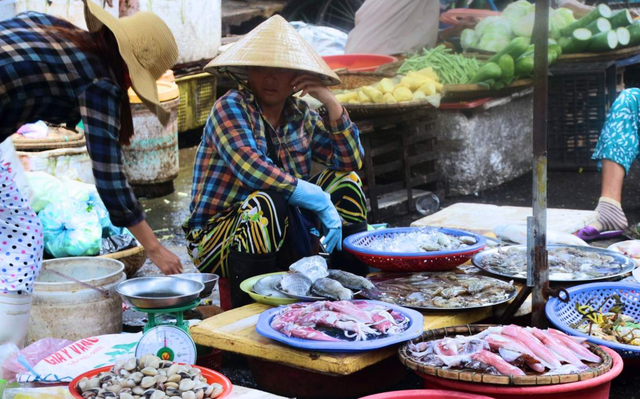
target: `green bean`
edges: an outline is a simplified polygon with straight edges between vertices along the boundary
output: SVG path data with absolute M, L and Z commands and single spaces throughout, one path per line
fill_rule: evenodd
M 418 53 L 407 59 L 398 70 L 398 73 L 405 74 L 409 71 L 417 71 L 425 68 L 431 66 L 438 75 L 441 81 L 446 84 L 463 84 L 468 82 L 471 78 L 477 72 L 481 65 L 475 58 L 468 58 L 458 54 L 452 54 L 451 50 L 442 45 L 432 49 L 423 49 L 422 54 Z

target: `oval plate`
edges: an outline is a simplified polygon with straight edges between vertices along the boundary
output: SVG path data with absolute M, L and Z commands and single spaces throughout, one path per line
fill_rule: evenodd
M 625 254 L 620 248 L 620 246 L 625 244 L 636 243 L 640 246 L 640 240 L 636 239 L 625 241 L 624 241 L 612 244 L 606 249 L 616 252 L 621 253 L 624 255 L 628 256 L 635 261 L 638 266 L 640 266 L 640 257 L 635 257 Z
M 243 281 L 240 285 L 241 290 L 248 294 L 251 298 L 257 302 L 272 306 L 288 305 L 294 303 L 299 302 L 299 300 L 290 297 L 286 298 L 279 298 L 271 297 L 255 293 L 253 290 L 255 283 L 264 277 L 281 274 L 282 276 L 288 272 L 276 272 L 255 276 L 250 278 Z
M 228 397 L 232 393 L 233 386 L 229 379 L 222 374 L 213 370 L 201 366 L 193 365 L 190 367 L 196 368 L 201 370 L 201 374 L 206 378 L 209 384 L 218 383 L 222 385 L 223 389 L 223 393 L 217 398 L 220 399 Z M 71 395 L 77 399 L 85 399 L 78 393 L 78 383 L 82 378 L 86 378 L 90 379 L 100 373 L 109 371 L 114 365 L 110 365 L 88 371 L 80 375 L 79 375 L 70 382 L 68 388 Z
M 632 272 L 636 267 L 635 263 L 631 258 L 616 252 L 609 250 L 600 248 L 566 245 L 549 245 L 546 247 L 550 250 L 556 248 L 572 248 L 581 250 L 587 252 L 593 252 L 602 255 L 612 256 L 616 261 L 620 263 L 622 268 L 620 272 L 600 277 L 595 277 L 579 279 L 568 279 L 555 277 L 552 271 L 549 272 L 549 281 L 556 282 L 570 282 L 593 281 L 608 279 L 626 274 Z M 497 248 L 486 250 L 476 254 L 472 259 L 472 263 L 477 267 L 491 274 L 499 276 L 521 280 L 526 280 L 526 268 L 524 271 L 524 276 L 496 272 L 488 268 L 483 265 L 483 260 L 497 252 L 509 248 L 527 248 L 523 245 L 518 245 L 514 246 Z
M 477 306 L 457 307 L 440 307 L 416 306 L 393 302 L 396 305 L 421 310 L 443 310 L 447 311 L 456 310 L 463 310 L 476 309 L 494 306 L 511 300 L 517 295 L 518 290 L 514 289 L 507 297 L 501 300 Z M 435 274 L 452 273 L 450 272 L 417 272 L 419 273 L 387 274 L 382 274 L 367 278 L 375 285 L 378 282 L 385 282 L 392 279 L 399 278 L 405 278 L 417 274 Z M 384 291 L 380 291 L 377 286 L 375 291 L 371 290 L 362 291 L 360 294 L 365 297 L 374 300 L 380 300 L 380 295 L 384 293 Z M 486 280 L 487 279 L 497 281 L 508 286 L 508 283 L 498 279 L 478 274 L 476 277 Z M 411 292 L 420 292 L 417 286 L 416 290 Z M 411 286 L 411 283 L 405 283 L 406 285 Z M 384 303 L 391 303 L 383 300 L 381 300 Z M 461 274 L 461 276 L 466 276 L 465 274 Z
M 414 310 L 391 304 L 379 301 L 365 300 L 368 302 L 380 305 L 394 310 L 409 318 L 409 326 L 404 332 L 398 335 L 364 341 L 350 341 L 345 339 L 344 342 L 338 342 L 316 341 L 293 337 L 288 337 L 282 333 L 273 329 L 270 324 L 272 320 L 282 307 L 269 309 L 261 313 L 257 324 L 255 328 L 259 334 L 287 345 L 295 348 L 302 349 L 325 352 L 339 352 L 343 353 L 367 351 L 381 348 L 413 339 L 421 335 L 424 328 L 424 318 L 422 314 Z
M 295 299 L 298 301 L 310 302 L 321 301 L 329 300 L 330 301 L 335 300 L 330 298 L 317 296 L 306 296 L 296 295 L 288 293 L 282 289 L 280 285 L 276 285 L 276 290 L 283 294 Z M 349 290 L 352 291 L 354 297 L 359 294 L 361 293 L 361 291 L 353 292 L 353 290 Z

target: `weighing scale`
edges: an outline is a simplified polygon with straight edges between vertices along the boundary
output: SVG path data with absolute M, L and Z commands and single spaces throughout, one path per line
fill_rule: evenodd
M 144 334 L 137 345 L 135 355 L 137 359 L 143 356 L 150 353 L 155 355 L 164 360 L 189 364 L 195 364 L 197 355 L 196 345 L 190 336 L 188 330 L 189 324 L 184 319 L 184 312 L 192 309 L 199 305 L 200 299 L 189 304 L 179 307 L 156 309 L 147 309 L 132 307 L 136 311 L 147 313 L 148 317 L 148 321 L 143 329 Z M 156 318 L 162 314 L 171 315 L 175 316 L 175 322 L 169 321 L 164 323 Z

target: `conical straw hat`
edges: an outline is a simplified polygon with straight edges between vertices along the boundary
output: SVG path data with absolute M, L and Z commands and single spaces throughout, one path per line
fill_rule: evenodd
M 283 17 L 275 15 L 259 25 L 232 46 L 210 62 L 204 69 L 208 73 L 224 75 L 230 73 L 246 81 L 248 77 L 247 67 L 255 66 L 285 68 L 303 71 L 317 74 L 326 85 L 335 85 L 340 83 L 340 79 L 313 49 Z
M 119 52 L 128 69 L 134 91 L 151 112 L 157 115 L 165 126 L 169 119 L 169 113 L 163 109 L 158 97 L 156 82 L 164 73 L 174 65 L 178 57 L 178 49 L 173 34 L 161 18 L 151 12 L 140 12 L 130 16 L 117 19 L 97 4 L 90 0 L 83 0 L 85 4 L 85 17 L 88 29 L 93 32 L 98 31 L 105 25 L 114 35 L 118 44 Z

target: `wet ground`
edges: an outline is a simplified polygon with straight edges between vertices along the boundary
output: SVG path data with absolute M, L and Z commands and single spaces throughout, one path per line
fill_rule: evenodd
M 186 253 L 184 233 L 180 227 L 188 215 L 193 163 L 196 147 L 190 146 L 180 149 L 180 174 L 174 182 L 175 190 L 173 194 L 160 198 L 142 200 L 150 225 L 163 244 L 179 256 L 183 262 L 186 272 L 195 270 Z M 600 174 L 593 172 L 556 172 L 550 171 L 548 177 L 548 207 L 579 209 L 594 209 L 600 194 Z M 469 196 L 443 199 L 442 203 L 443 207 L 460 202 L 488 203 L 499 205 L 531 206 L 532 178 L 531 174 L 527 174 L 517 179 L 495 188 Z M 638 223 L 640 219 L 640 167 L 636 164 L 625 181 L 622 204 L 630 222 Z M 635 368 L 629 368 L 612 384 L 611 399 L 627 399 L 640 398 L 640 375 Z M 236 384 L 257 388 L 245 359 L 239 356 L 225 355 L 222 372 Z M 385 221 L 392 226 L 406 226 L 423 216 L 417 213 L 398 216 Z M 413 373 L 407 373 L 406 377 L 396 389 L 422 389 L 422 381 Z M 157 268 L 148 263 L 140 270 L 139 275 L 158 274 Z M 197 133 L 181 133 L 189 137 L 181 137 L 181 141 L 197 142 Z M 602 242 L 597 246 L 607 246 L 609 242 Z

